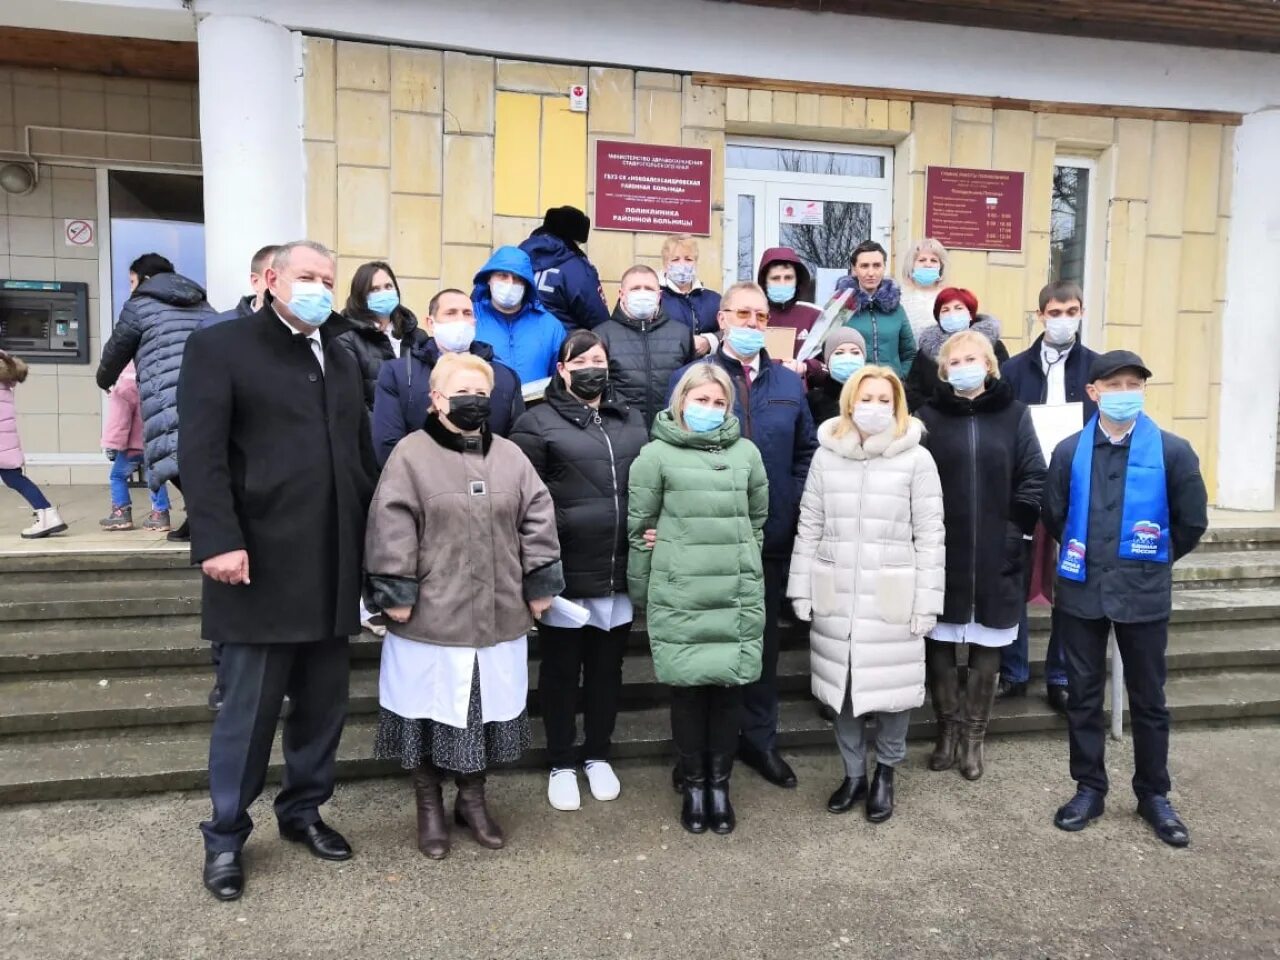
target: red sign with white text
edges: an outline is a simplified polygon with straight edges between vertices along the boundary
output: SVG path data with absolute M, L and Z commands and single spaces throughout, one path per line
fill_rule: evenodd
M 667 146 L 602 140 L 597 142 L 595 185 L 595 214 L 593 226 L 597 229 L 708 235 L 710 231 L 712 158 L 710 149 Z
M 1020 251 L 1023 247 L 1023 214 L 1024 176 L 1023 172 L 930 166 L 927 170 L 925 236 L 936 239 L 948 248 L 1003 251 Z

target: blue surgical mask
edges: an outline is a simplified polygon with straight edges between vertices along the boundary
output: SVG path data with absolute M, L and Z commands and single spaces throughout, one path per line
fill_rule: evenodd
M 763 331 L 745 327 L 733 327 L 728 330 L 727 337 L 729 345 L 737 356 L 742 359 L 749 360 L 756 356 L 763 348 L 765 344 L 765 336 Z
M 967 310 L 963 311 L 955 311 L 940 315 L 939 324 L 942 330 L 950 335 L 969 328 L 971 324 L 971 318 Z
M 517 306 L 524 297 L 524 284 L 519 281 L 491 280 L 489 285 L 492 299 L 498 306 L 509 310 Z
M 853 354 L 838 354 L 833 356 L 828 368 L 831 375 L 838 382 L 845 383 L 865 365 L 865 357 Z
M 767 284 L 766 290 L 767 296 L 770 302 L 777 304 L 784 304 L 793 299 L 796 295 L 796 286 L 794 283 L 790 284 L 775 284 Z
M 395 289 L 374 291 L 367 296 L 367 306 L 370 311 L 379 316 L 389 316 L 399 305 L 399 295 Z
M 975 389 L 984 383 L 987 375 L 986 364 L 976 363 L 952 367 L 947 370 L 947 381 L 956 391 L 966 391 Z
M 466 321 L 437 322 L 433 326 L 433 337 L 440 348 L 446 352 L 457 353 L 467 352 L 470 348 L 474 339 L 475 323 Z
M 694 433 L 704 433 L 714 430 L 722 425 L 726 416 L 726 411 L 720 408 L 710 407 L 696 403 L 688 403 L 684 410 L 684 419 L 687 427 Z
M 316 328 L 326 322 L 332 312 L 333 294 L 323 283 L 312 281 L 300 281 L 292 283 L 291 298 L 288 302 L 289 309 L 298 320 Z
M 1131 391 L 1117 391 L 1101 393 L 1098 403 L 1101 413 L 1111 420 L 1117 422 L 1126 423 L 1135 419 L 1143 410 L 1145 394 L 1141 389 Z
M 912 271 L 911 276 L 913 281 L 920 286 L 931 286 L 939 281 L 941 274 L 940 268 L 934 267 L 915 267 Z
M 692 284 L 696 277 L 696 264 L 682 263 L 671 263 L 665 270 L 666 277 L 672 282 L 679 286 Z

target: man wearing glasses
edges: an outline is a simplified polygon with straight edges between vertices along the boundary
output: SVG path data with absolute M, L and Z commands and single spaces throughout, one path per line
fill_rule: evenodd
M 766 611 L 761 679 L 746 688 L 739 752 L 740 759 L 776 786 L 795 788 L 796 774 L 779 753 L 776 744 L 778 713 L 777 667 L 779 647 L 778 620 L 797 523 L 799 504 L 817 441 L 802 378 L 787 365 L 771 360 L 766 352 L 764 331 L 770 316 L 765 292 L 755 283 L 741 281 L 724 293 L 718 315 L 721 338 L 718 348 L 703 361 L 721 365 L 735 385 L 735 414 L 741 423 L 742 435 L 756 444 L 764 460 L 769 487 L 769 515 L 764 530 L 763 557 Z M 686 367 L 673 374 L 667 396 L 685 371 Z

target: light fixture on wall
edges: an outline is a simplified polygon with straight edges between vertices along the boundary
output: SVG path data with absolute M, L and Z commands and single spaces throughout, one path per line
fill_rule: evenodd
M 0 189 L 11 195 L 21 196 L 31 193 L 36 187 L 38 180 L 34 167 L 19 163 L 4 163 L 0 168 Z

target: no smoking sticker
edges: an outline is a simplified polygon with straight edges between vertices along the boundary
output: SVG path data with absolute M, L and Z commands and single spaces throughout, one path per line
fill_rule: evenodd
M 67 247 L 94 247 L 96 242 L 96 229 L 93 221 L 78 219 L 66 219 L 64 223 L 64 242 Z

